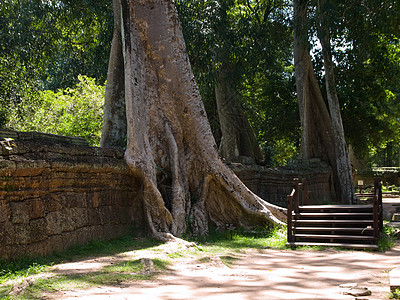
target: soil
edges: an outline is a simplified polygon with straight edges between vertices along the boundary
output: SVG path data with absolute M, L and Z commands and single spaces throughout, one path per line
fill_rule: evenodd
M 99 286 L 84 290 L 75 290 L 43 294 L 43 299 L 187 299 L 347 299 L 388 299 L 389 291 L 388 272 L 400 263 L 400 243 L 391 250 L 386 252 L 342 251 L 331 249 L 321 251 L 301 250 L 248 249 L 238 252 L 234 251 L 222 254 L 207 254 L 202 259 L 197 255 L 191 254 L 188 247 L 189 254 L 182 256 L 176 255 L 171 266 L 153 279 L 149 280 L 127 282 L 111 286 Z M 116 256 L 95 258 L 53 266 L 52 274 L 65 274 L 94 272 L 107 265 L 128 259 L 142 259 L 163 258 L 171 260 L 171 255 L 186 246 L 175 243 L 168 243 L 158 247 L 158 251 L 143 250 L 124 253 Z M 367 288 L 372 295 L 356 297 L 351 295 L 345 295 L 351 287 L 359 289 Z M 227 261 L 233 263 L 227 265 L 222 262 Z

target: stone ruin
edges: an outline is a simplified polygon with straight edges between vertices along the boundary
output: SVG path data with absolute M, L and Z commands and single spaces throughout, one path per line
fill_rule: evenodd
M 40 256 L 65 250 L 74 245 L 85 243 L 91 240 L 109 240 L 132 232 L 141 233 L 146 231 L 142 204 L 138 195 L 139 186 L 132 177 L 129 169 L 124 162 L 122 149 L 104 149 L 90 146 L 82 139 L 33 132 L 23 133 L 0 129 L 0 259 L 12 259 L 23 255 Z M 285 207 L 287 196 L 293 188 L 293 179 L 297 177 L 306 177 L 314 203 L 332 203 L 331 190 L 331 170 L 317 159 L 282 168 L 268 168 L 254 165 L 230 164 L 230 166 L 242 181 L 254 192 L 267 201 Z

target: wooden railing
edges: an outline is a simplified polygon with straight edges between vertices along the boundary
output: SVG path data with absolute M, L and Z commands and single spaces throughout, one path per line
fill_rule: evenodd
M 297 177 L 294 181 L 294 187 L 290 195 L 287 196 L 287 235 L 288 243 L 292 243 L 297 242 L 298 237 L 301 235 L 304 241 L 304 234 L 295 235 L 298 227 L 297 223 L 304 221 L 303 218 L 311 208 L 316 206 L 311 206 L 311 194 L 307 189 L 306 179 L 303 179 L 301 183 Z M 321 212 L 326 211 L 334 212 L 336 210 L 344 212 L 356 212 L 358 208 L 365 212 L 366 209 L 369 209 L 370 215 L 369 219 L 370 221 L 369 226 L 371 240 L 377 245 L 380 233 L 383 228 L 383 216 L 382 193 L 382 184 L 380 179 L 375 179 L 375 188 L 372 200 L 372 208 L 371 204 L 367 205 L 346 205 L 317 205 L 317 209 Z M 357 219 L 352 218 L 350 213 L 349 218 L 350 222 L 357 223 Z M 335 213 L 333 213 L 332 220 L 336 219 Z M 361 220 L 360 223 L 365 225 L 364 220 Z M 335 230 L 343 230 L 343 228 L 335 228 Z M 363 234 L 364 230 L 360 233 Z M 371 230 L 371 224 L 373 228 Z M 304 227 L 299 229 L 305 229 Z M 335 238 L 339 238 L 337 235 Z M 314 213 L 314 218 L 316 217 Z
M 298 213 L 299 211 L 300 201 L 302 205 L 311 205 L 312 203 L 311 192 L 307 188 L 306 178 L 301 179 L 303 180 L 300 183 L 298 178 L 294 178 L 294 187 L 290 195 L 287 196 L 287 231 L 288 243 L 293 241 L 294 228 L 293 230 L 293 217 L 292 212 Z
M 383 226 L 383 214 L 382 193 L 382 183 L 380 179 L 375 179 L 374 183 L 374 187 L 373 206 L 373 224 L 374 236 L 376 240 L 376 242 L 379 238 L 380 232 L 382 232 Z

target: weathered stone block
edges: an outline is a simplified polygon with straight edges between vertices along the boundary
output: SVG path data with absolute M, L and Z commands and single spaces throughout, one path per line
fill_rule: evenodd
M 87 209 L 85 208 L 75 207 L 67 210 L 68 211 L 67 214 L 69 215 L 74 228 L 79 228 L 90 225 L 89 224 L 88 221 L 88 216 Z
M 57 193 L 50 193 L 52 194 L 47 194 L 42 196 L 41 199 L 43 201 L 45 210 L 46 213 L 50 213 L 52 212 L 59 211 L 62 209 L 62 205 L 60 201 L 56 196 Z
M 46 218 L 47 222 L 47 224 L 46 228 L 49 235 L 49 236 L 56 235 L 60 235 L 63 231 L 63 225 L 62 223 L 64 218 L 63 214 L 59 211 L 55 211 L 47 214 Z
M 99 225 L 101 224 L 101 220 L 99 211 L 96 209 L 89 208 L 88 210 L 87 208 L 88 219 L 88 223 L 91 225 Z
M 40 219 L 35 219 L 30 221 L 29 226 L 29 240 L 28 242 L 29 244 L 41 241 L 46 239 L 48 235 L 47 231 L 45 230 L 47 227 L 47 223 L 45 219 L 43 218 L 38 218 Z
M 15 224 L 14 227 L 14 233 L 13 240 L 13 244 L 21 245 L 25 245 L 29 243 L 31 235 L 30 234 L 30 230 L 29 226 L 26 225 L 28 224 Z
M 29 213 L 30 219 L 43 218 L 45 210 L 43 201 L 39 198 L 37 198 L 33 199 L 27 200 L 27 204 L 29 205 Z
M 12 223 L 17 224 L 25 224 L 29 222 L 29 207 L 26 201 L 22 202 L 12 202 L 10 203 L 11 219 Z
M 102 206 L 104 207 L 99 207 L 98 209 L 101 222 L 101 224 L 110 224 L 113 222 L 114 216 L 112 209 L 110 206 Z

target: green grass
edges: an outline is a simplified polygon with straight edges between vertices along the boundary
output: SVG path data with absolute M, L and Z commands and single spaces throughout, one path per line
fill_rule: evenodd
M 245 253 L 246 249 L 286 249 L 286 227 L 268 229 L 262 229 L 250 232 L 242 229 L 226 232 L 213 232 L 206 237 L 194 239 L 196 246 L 189 248 L 183 246 L 180 250 L 164 255 L 161 243 L 153 239 L 128 236 L 108 242 L 93 241 L 85 245 L 72 248 L 65 252 L 42 258 L 22 258 L 12 261 L 0 263 L 0 299 L 10 299 L 9 293 L 12 287 L 12 282 L 6 282 L 12 280 L 22 280 L 30 276 L 48 271 L 51 266 L 64 262 L 84 260 L 88 258 L 122 254 L 114 264 L 110 263 L 95 271 L 89 271 L 81 273 L 61 274 L 38 278 L 29 283 L 22 294 L 12 299 L 40 299 L 43 292 L 65 291 L 75 289 L 83 289 L 103 285 L 119 285 L 124 282 L 135 280 L 144 280 L 149 279 L 167 270 L 169 265 L 180 258 L 191 257 L 198 258 L 199 263 L 213 263 L 213 257 L 219 257 L 222 263 L 231 268 L 241 253 Z M 135 257 L 140 256 L 140 250 L 152 251 L 156 255 L 162 255 L 163 259 L 152 258 L 151 273 L 149 267 L 144 265 L 141 259 L 133 259 L 128 252 L 135 251 Z M 385 226 L 385 233 L 381 239 L 382 249 L 387 249 L 393 246 L 395 229 Z M 300 247 L 304 250 L 321 250 L 321 247 Z
M 244 248 L 263 249 L 270 248 L 285 249 L 287 240 L 286 233 L 286 227 L 277 228 L 277 227 L 272 229 L 261 229 L 249 232 L 242 229 L 236 230 L 230 233 L 222 232 L 223 233 L 213 232 L 208 236 L 204 238 L 196 240 L 194 241 L 200 246 L 199 250 L 203 247 L 212 252 L 219 252 L 224 250 L 222 249 L 246 249 Z
M 37 274 L 44 271 L 53 264 L 53 262 L 44 258 L 35 259 L 29 258 L 24 257 L 17 260 L 12 261 L 8 262 L 0 262 L 0 284 L 6 281 L 21 278 L 26 277 Z
M 48 278 L 38 278 L 25 289 L 22 295 L 16 298 L 23 299 L 42 299 L 42 292 L 51 292 L 64 291 L 76 289 L 85 289 L 96 286 L 111 286 L 118 285 L 124 282 L 135 280 L 146 280 L 150 279 L 163 270 L 166 270 L 169 264 L 167 261 L 157 259 L 153 259 L 154 271 L 150 273 L 146 271 L 144 266 L 140 259 L 136 260 L 130 261 L 125 261 L 115 264 L 106 266 L 96 272 L 92 272 L 75 274 L 67 274 L 59 275 Z
M 396 289 L 396 290 L 390 292 L 389 295 L 389 299 L 400 299 L 400 289 Z
M 8 295 L 12 286 L 11 284 L 5 283 L 11 280 L 18 280 L 47 271 L 52 266 L 64 262 L 75 261 L 87 257 L 112 255 L 124 252 L 153 247 L 158 245 L 161 243 L 153 239 L 146 238 L 136 238 L 132 236 L 124 236 L 124 237 L 109 241 L 92 241 L 84 245 L 73 247 L 64 252 L 58 253 L 45 257 L 32 258 L 24 257 L 9 261 L 0 261 L 0 299 L 9 299 Z M 62 283 L 67 285 L 71 278 L 66 278 L 66 280 L 61 280 Z M 79 282 L 79 278 L 73 280 L 73 284 L 77 284 Z M 49 278 L 46 282 L 52 281 Z
M 46 278 L 46 277 L 36 279 L 26 288 L 23 293 L 17 297 L 13 297 L 13 299 L 42 299 L 42 292 L 51 292 L 64 291 L 76 289 L 85 289 L 96 286 L 104 285 L 112 286 L 122 284 L 120 283 L 136 280 L 147 280 L 152 278 L 162 271 L 167 270 L 169 262 L 161 259 L 153 259 L 153 271 L 149 272 L 139 258 L 138 260 L 129 260 L 106 266 L 99 270 L 94 272 L 90 272 L 66 274 L 58 275 Z M 7 285 L 0 289 L 0 299 L 6 299 L 12 287 L 11 285 Z
M 395 244 L 397 239 L 396 235 L 398 232 L 399 228 L 392 227 L 384 224 L 383 229 L 378 242 L 379 247 L 379 251 L 386 251 L 391 249 Z
M 238 260 L 238 258 L 232 255 L 228 255 L 230 254 L 226 255 L 219 256 L 223 264 L 228 267 L 231 267 L 236 260 Z

